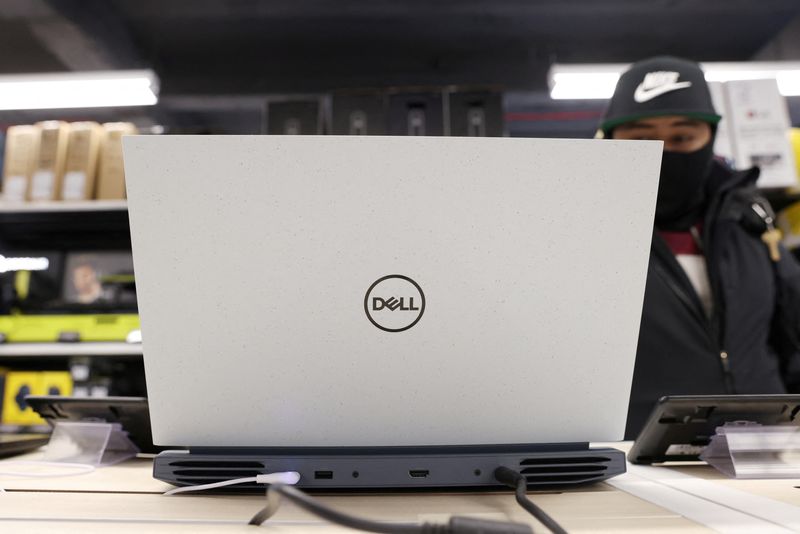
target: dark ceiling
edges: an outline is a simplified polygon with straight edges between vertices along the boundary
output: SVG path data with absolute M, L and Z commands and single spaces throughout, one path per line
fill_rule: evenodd
M 519 0 L 377 1 L 364 0 L 326 1 L 209 2 L 198 10 L 193 2 L 173 2 L 116 0 L 116 4 L 146 59 L 164 73 L 165 89 L 186 92 L 209 90 L 248 91 L 311 91 L 347 87 L 419 84 L 500 84 L 508 87 L 545 89 L 545 72 L 551 61 L 573 62 L 628 61 L 664 52 L 707 60 L 736 60 L 750 58 L 800 11 L 799 1 L 665 1 L 643 0 L 523 1 Z
M 493 85 L 509 91 L 546 92 L 546 71 L 552 62 L 626 62 L 664 52 L 705 61 L 745 60 L 757 57 L 796 59 L 800 37 L 783 29 L 800 18 L 800 0 L 787 0 L 213 0 L 0 0 L 0 73 L 149 67 L 155 69 L 162 81 L 162 111 L 181 112 L 193 107 L 210 114 L 216 110 L 234 115 L 254 105 L 243 97 L 279 93 L 312 93 L 347 88 L 432 85 Z

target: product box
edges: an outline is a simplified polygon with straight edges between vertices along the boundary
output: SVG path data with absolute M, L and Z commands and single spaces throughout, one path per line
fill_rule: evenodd
M 389 134 L 394 135 L 427 136 L 444 134 L 444 115 L 443 94 L 438 92 L 429 93 L 400 93 L 391 95 L 389 101 Z
M 7 343 L 44 342 L 67 342 L 126 341 L 131 333 L 141 328 L 138 315 L 133 313 L 105 313 L 97 314 L 77 314 L 37 315 L 0 315 L 0 335 Z
M 41 424 L 45 422 L 24 402 L 24 396 L 35 394 L 41 391 L 41 373 L 32 371 L 7 371 L 3 378 L 2 412 L 0 414 L 0 423 L 4 425 L 25 426 Z
M 55 200 L 59 191 L 63 177 L 66 158 L 68 138 L 70 129 L 69 124 L 63 121 L 44 121 L 37 124 L 41 132 L 39 151 L 36 166 L 30 181 L 28 192 L 28 198 L 33 201 Z
M 777 221 L 777 225 L 783 235 L 783 245 L 789 249 L 794 249 L 800 246 L 800 202 L 797 202 L 785 208 L 778 214 Z
M 278 101 L 269 102 L 267 108 L 267 132 L 271 135 L 313 135 L 323 133 L 323 124 L 321 118 L 321 109 L 319 100 Z
M 71 124 L 69 133 L 64 176 L 62 182 L 59 198 L 65 200 L 85 200 L 93 197 L 99 152 L 104 130 L 97 122 L 77 122 Z
M 725 159 L 731 166 L 735 165 L 735 156 L 731 140 L 730 123 L 731 121 L 726 118 L 727 113 L 727 106 L 724 83 L 720 82 L 709 82 L 708 85 L 713 105 L 717 113 L 723 116 L 722 120 L 718 123 L 714 147 L 714 154 Z
M 70 371 L 44 371 L 40 373 L 40 389 L 37 395 L 68 396 L 72 395 L 73 389 L 73 379 Z
M 37 162 L 40 139 L 40 130 L 38 126 L 30 125 L 9 126 L 6 135 L 2 195 L 4 201 L 20 202 L 26 200 L 29 182 Z
M 331 133 L 335 135 L 385 135 L 387 130 L 387 100 L 385 95 L 381 93 L 374 93 L 352 94 L 343 93 L 332 95 L 332 110 Z
M 104 134 L 99 162 L 95 199 L 122 199 L 126 197 L 125 180 L 122 147 L 122 135 L 134 135 L 139 131 L 132 123 L 122 122 L 103 124 Z
M 6 135 L 5 131 L 0 130 L 0 171 L 1 173 L 4 163 L 5 150 L 6 142 L 5 144 L 6 139 Z M 3 178 L 0 174 L 0 180 Z M 1 186 L 1 181 L 0 184 Z
M 504 136 L 504 121 L 502 99 L 502 94 L 498 92 L 482 91 L 466 91 L 464 92 L 453 92 L 448 95 L 449 135 L 454 136 L 473 137 Z
M 736 167 L 741 169 L 756 165 L 762 170 L 757 185 L 763 188 L 797 186 L 797 179 L 794 157 L 789 138 L 790 123 L 786 101 L 780 93 L 775 79 L 728 81 L 725 85 L 727 108 L 727 118 L 730 122 L 731 137 Z
M 30 426 L 46 424 L 44 420 L 27 405 L 24 398 L 28 395 L 72 395 L 73 381 L 71 375 L 68 371 L 7 371 L 0 378 L 2 382 L 2 408 L 0 412 L 0 424 L 12 426 Z

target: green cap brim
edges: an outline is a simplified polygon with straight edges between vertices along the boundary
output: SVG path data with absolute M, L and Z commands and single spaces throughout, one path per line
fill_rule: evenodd
M 605 121 L 601 124 L 601 128 L 606 135 L 616 127 L 622 124 L 642 119 L 663 116 L 684 116 L 703 121 L 713 125 L 715 125 L 723 118 L 719 115 L 699 112 L 661 111 L 656 111 L 649 113 L 643 113 L 614 118 Z

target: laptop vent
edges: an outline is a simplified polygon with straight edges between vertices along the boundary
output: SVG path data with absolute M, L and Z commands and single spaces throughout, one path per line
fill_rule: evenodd
M 583 457 L 554 458 L 533 458 L 525 459 L 520 462 L 520 471 L 526 478 L 529 485 L 538 485 L 543 486 L 565 484 L 588 483 L 605 478 L 611 459 L 606 457 L 592 456 Z
M 170 462 L 169 465 L 172 469 L 172 473 L 176 481 L 182 484 L 191 485 L 214 483 L 231 479 L 253 477 L 268 472 L 264 463 L 256 461 L 228 461 L 212 459 L 208 460 L 185 460 Z M 263 489 L 263 485 L 252 483 L 232 486 L 228 489 L 235 490 L 258 488 Z
M 259 469 L 264 467 L 263 462 L 251 461 L 231 461 L 215 460 L 211 461 L 193 460 L 188 461 L 182 461 L 170 462 L 169 466 L 176 467 L 206 467 L 210 466 L 224 468 L 255 468 Z

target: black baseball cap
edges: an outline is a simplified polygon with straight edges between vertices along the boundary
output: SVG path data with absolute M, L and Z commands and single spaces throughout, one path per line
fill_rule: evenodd
M 708 86 L 701 68 L 696 62 L 671 56 L 659 56 L 637 62 L 621 75 L 600 126 L 605 136 L 609 137 L 612 130 L 618 125 L 644 118 L 671 115 L 687 116 L 716 125 L 722 117 L 716 113 L 713 106 Z

